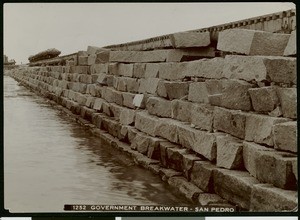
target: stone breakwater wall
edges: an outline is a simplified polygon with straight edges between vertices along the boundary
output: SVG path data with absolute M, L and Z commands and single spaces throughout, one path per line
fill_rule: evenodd
M 220 31 L 217 45 L 212 47 L 209 34 L 205 33 L 178 33 L 173 36 L 173 49 L 145 51 L 115 51 L 89 46 L 86 51 L 77 52 L 78 60 L 67 61 L 65 66 L 52 66 L 30 67 L 11 70 L 9 74 L 24 85 L 53 100 L 64 107 L 66 112 L 85 124 L 113 146 L 133 157 L 137 163 L 161 176 L 163 180 L 183 194 L 188 199 L 199 205 L 236 205 L 243 210 L 258 211 L 270 211 L 291 210 L 297 206 L 297 159 L 296 60 L 295 31 L 290 34 L 278 34 L 267 32 L 238 29 Z

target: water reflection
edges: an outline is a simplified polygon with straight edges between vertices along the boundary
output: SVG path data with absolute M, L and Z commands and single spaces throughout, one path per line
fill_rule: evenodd
M 136 166 L 124 155 L 110 146 L 106 145 L 98 138 L 66 116 L 49 105 L 46 100 L 34 94 L 23 87 L 19 86 L 12 78 L 4 76 L 4 146 L 5 186 L 5 207 L 9 208 L 11 212 L 63 212 L 63 204 L 123 204 L 140 205 L 144 204 L 161 205 L 188 205 L 183 199 L 178 197 L 168 189 L 167 185 L 149 171 Z

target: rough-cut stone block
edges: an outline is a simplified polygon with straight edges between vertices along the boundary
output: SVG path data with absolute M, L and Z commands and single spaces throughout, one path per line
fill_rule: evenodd
M 192 117 L 191 112 L 192 103 L 187 101 L 179 100 L 173 100 L 172 103 L 172 118 L 185 122 L 190 122 Z
M 94 54 L 90 55 L 88 57 L 87 65 L 91 65 L 95 64 L 96 59 L 96 55 Z
M 215 141 L 216 138 L 214 134 L 192 128 L 189 125 L 183 124 L 177 126 L 177 128 L 179 143 L 183 146 L 196 152 L 200 154 L 206 158 L 211 161 L 215 160 L 216 156 L 216 145 Z
M 193 168 L 195 160 L 196 161 L 200 161 L 204 160 L 202 159 L 198 156 L 195 154 L 189 153 L 185 153 L 187 154 L 183 154 L 182 163 L 182 171 L 185 177 L 190 181 L 191 177 L 192 168 Z
M 134 123 L 135 117 L 135 111 L 131 109 L 123 108 L 122 109 L 120 115 L 120 123 L 124 125 L 130 125 Z
M 282 56 L 289 39 L 289 34 L 281 34 L 273 33 L 262 31 L 255 30 L 237 29 L 228 29 L 223 31 L 219 32 L 217 49 L 222 51 L 239 53 L 243 54 L 250 55 Z
M 167 58 L 168 52 L 168 50 L 156 50 L 154 51 L 111 51 L 109 61 L 112 62 L 123 62 L 127 63 L 152 62 L 165 62 Z
M 285 151 L 289 151 L 297 153 L 297 123 L 296 121 L 292 121 L 290 122 L 280 123 L 273 126 L 273 130 L 274 144 L 275 149 L 283 150 Z
M 148 64 L 140 63 L 136 63 L 134 64 L 133 65 L 133 77 L 138 78 L 143 78 L 145 77 L 146 65 Z
M 149 145 L 150 144 L 150 140 L 146 134 L 139 132 L 135 134 L 135 136 L 131 142 L 131 147 L 132 149 L 136 149 L 139 152 L 145 155 L 147 154 Z
M 114 89 L 109 87 L 103 87 L 102 93 L 102 97 L 108 102 L 113 103 L 114 101 Z
M 297 160 L 296 155 L 291 154 L 282 152 L 264 151 L 258 151 L 259 154 L 255 161 L 256 165 L 256 177 L 260 182 L 273 184 L 275 186 L 283 189 L 287 189 L 296 190 L 297 188 L 297 182 L 295 177 L 293 173 L 292 164 L 293 161 Z
M 158 77 L 159 69 L 159 68 L 161 64 L 155 63 L 147 63 L 145 64 L 146 66 L 144 78 L 156 78 Z
M 109 103 L 110 106 L 109 106 L 111 114 L 111 117 L 114 117 L 117 121 L 118 119 L 119 121 L 121 112 L 123 109 L 124 108 L 114 103 Z
M 159 78 L 163 79 L 172 80 L 176 80 L 181 79 L 181 80 L 187 77 L 197 77 L 211 79 L 220 79 L 223 77 L 222 74 L 224 63 L 224 59 L 222 58 L 216 57 L 218 58 L 208 59 L 203 59 L 195 61 L 186 62 L 180 63 L 172 63 L 160 64 L 159 67 Z
M 102 104 L 104 100 L 100 98 L 96 98 L 94 102 L 93 109 L 96 110 L 101 111 L 102 109 Z
M 133 64 L 124 64 L 120 63 L 122 64 L 118 64 L 117 69 L 118 67 L 117 71 L 118 73 L 117 75 L 129 77 L 133 77 Z
M 167 142 L 163 139 L 149 136 L 150 141 L 147 153 L 147 157 L 152 159 L 159 160 L 161 156 L 160 155 L 160 144 L 164 142 Z
M 232 135 L 239 138 L 244 139 L 245 135 L 246 118 L 246 114 L 236 110 L 230 110 L 218 107 L 214 107 L 214 128 L 220 131 L 222 131 Z
M 296 55 L 297 51 L 296 53 L 296 30 L 293 30 L 291 34 L 287 45 L 284 51 L 284 56 L 292 56 Z
M 169 168 L 182 172 L 183 170 L 182 164 L 183 158 L 183 154 L 187 154 L 187 149 L 183 148 L 174 147 L 176 148 L 167 148 L 167 164 L 168 168 Z
M 252 105 L 254 110 L 258 112 L 270 112 L 274 110 L 279 104 L 279 100 L 277 96 L 276 91 L 274 87 L 262 87 L 260 88 L 253 88 L 249 89 L 249 93 L 251 98 Z
M 97 64 L 91 65 L 90 70 L 91 74 L 99 74 L 103 73 L 108 74 L 108 64 L 106 63 L 100 63 L 102 64 Z
M 93 108 L 94 103 L 96 98 L 94 97 L 89 96 L 87 99 L 86 104 L 85 102 L 86 107 L 91 108 Z
M 218 204 L 222 204 L 223 206 L 220 206 L 223 207 L 224 205 L 228 203 L 225 199 L 221 198 L 219 195 L 211 193 L 201 193 L 199 196 L 198 200 L 200 205 L 205 206 L 210 206 L 208 205 L 215 206 Z
M 250 97 L 247 90 L 254 86 L 253 85 L 247 82 L 240 80 L 221 80 L 220 82 L 222 86 L 222 89 L 220 94 L 208 95 L 209 103 L 212 105 L 223 107 L 230 109 L 249 111 L 252 109 Z
M 276 124 L 288 121 L 288 119 L 282 118 L 270 117 L 270 116 L 255 114 L 248 114 L 246 118 L 245 135 L 245 140 L 250 141 L 252 141 L 261 144 L 265 144 L 270 146 L 274 146 L 273 139 L 272 126 Z
M 295 119 L 297 118 L 297 89 L 295 88 L 277 88 L 277 92 L 281 105 L 282 112 L 284 117 Z
M 108 50 L 103 50 L 105 51 L 100 51 L 96 53 L 96 57 L 95 62 L 96 64 L 103 63 L 108 63 L 109 61 L 109 57 L 110 51 Z
M 296 58 L 289 58 L 270 56 L 246 56 L 230 55 L 225 56 L 225 63 L 222 74 L 225 78 L 232 79 L 239 79 L 243 80 L 250 81 L 254 80 L 258 82 L 265 81 L 275 82 L 282 83 L 296 83 Z
M 148 78 L 146 79 L 140 79 L 139 81 L 140 83 L 138 92 L 141 93 L 148 93 L 153 94 L 155 95 L 157 91 L 159 81 L 161 80 L 157 78 Z
M 148 109 L 149 114 L 158 116 L 160 117 L 171 118 L 172 112 L 172 105 L 171 101 L 166 100 L 162 98 L 156 97 L 151 97 L 147 100 L 146 107 L 147 111 Z
M 259 183 L 255 178 L 250 176 L 247 172 L 231 170 L 219 169 L 214 169 L 213 174 L 214 188 L 215 192 L 223 198 L 245 209 L 249 210 L 250 206 L 251 193 L 254 185 Z
M 195 83 L 191 83 L 189 87 L 188 98 L 189 101 L 194 102 L 205 103 L 209 103 L 208 97 L 208 93 L 209 94 L 207 90 L 206 83 L 204 82 L 193 82 Z
M 159 170 L 159 174 L 162 178 L 163 181 L 165 181 L 172 177 L 181 176 L 182 176 L 182 173 L 174 170 L 172 169 L 164 168 L 160 168 Z
M 211 132 L 213 128 L 213 111 L 214 107 L 207 104 L 192 104 L 191 107 L 190 112 L 189 110 L 186 114 L 190 113 L 191 117 L 190 123 L 191 122 L 197 128 L 199 128 Z
M 133 101 L 133 105 L 136 107 L 140 108 L 144 108 L 146 104 L 146 96 L 143 94 L 136 94 L 134 97 Z
M 214 186 L 213 179 L 213 170 L 216 169 L 216 166 L 206 161 L 195 161 L 191 171 L 191 181 L 197 186 L 201 189 L 206 192 L 213 192 L 213 184 Z
M 243 168 L 243 143 L 238 139 L 231 136 L 225 135 L 227 136 L 217 136 L 216 140 L 217 146 L 217 153 L 216 164 L 218 167 L 222 167 L 228 169 L 237 169 L 239 170 Z
M 157 129 L 158 129 L 160 123 L 160 119 L 157 117 L 149 115 L 147 112 L 143 111 L 136 113 L 135 122 L 135 127 L 139 130 L 144 132 L 150 135 L 155 137 L 157 133 Z
M 108 83 L 108 78 L 109 78 L 107 74 L 103 73 L 101 73 L 98 75 L 97 82 L 98 84 L 102 85 L 106 85 L 107 87 Z
M 180 122 L 170 119 L 164 118 L 162 119 L 160 119 L 160 123 L 157 129 L 157 135 L 170 141 L 174 143 L 177 143 L 178 141 L 177 126 L 181 125 L 180 124 Z
M 179 32 L 181 33 L 176 33 L 171 35 L 170 37 L 171 41 L 173 47 L 177 48 L 196 47 L 204 47 L 209 45 L 210 43 L 210 33 L 208 32 L 199 33 L 195 32 Z
M 78 64 L 81 65 L 88 65 L 88 56 L 79 56 L 78 59 Z
M 165 86 L 165 81 L 162 80 L 158 82 L 157 93 L 158 96 L 162 97 L 167 98 L 167 92 Z
M 166 89 L 167 98 L 171 100 L 175 99 L 179 99 L 187 95 L 188 95 L 189 88 L 189 84 L 186 82 L 172 82 L 164 81 L 165 91 Z
M 188 199 L 192 202 L 196 202 L 198 198 L 200 193 L 202 193 L 202 191 L 193 184 L 189 182 L 183 177 L 172 177 L 168 179 L 168 183 L 169 185 L 174 187 L 182 194 Z
M 260 155 L 260 151 L 274 151 L 274 149 L 265 147 L 251 142 L 244 141 L 243 144 L 243 156 L 244 166 L 249 173 L 254 177 L 256 178 L 256 160 L 259 156 Z
M 270 212 L 289 211 L 293 212 L 292 210 L 298 207 L 298 192 L 296 191 L 292 191 L 280 189 L 273 186 L 269 184 L 257 184 L 255 185 L 254 185 L 252 190 L 251 199 L 250 211 L 265 212 Z
M 87 49 L 87 54 L 92 55 L 90 54 L 95 54 L 102 51 L 106 51 L 107 49 L 94 46 L 88 46 Z
M 162 165 L 162 166 L 166 167 L 168 166 L 167 155 L 167 149 L 170 148 L 174 148 L 178 147 L 178 145 L 168 142 L 162 142 L 160 145 L 160 161 Z
M 135 105 L 133 103 L 134 98 L 136 94 L 125 92 L 122 93 L 123 99 L 123 105 L 130 108 L 135 108 Z
M 118 68 L 120 64 L 121 63 L 110 63 L 109 62 L 108 67 L 107 71 L 108 69 L 108 74 L 117 76 L 118 74 L 119 76 Z

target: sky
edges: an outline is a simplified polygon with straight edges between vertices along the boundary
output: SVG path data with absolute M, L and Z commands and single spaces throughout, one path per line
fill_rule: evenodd
M 295 8 L 294 3 L 282 3 L 278 2 L 274 3 L 259 3 L 256 2 L 252 3 L 4 3 L 4 54 L 11 59 L 15 59 L 17 64 L 24 63 L 28 63 L 28 57 L 44 50 L 51 48 L 55 48 L 61 51 L 61 55 L 71 54 L 81 50 L 86 50 L 88 46 L 96 46 L 100 47 L 144 39 L 161 35 L 213 26 L 248 18 L 291 9 Z

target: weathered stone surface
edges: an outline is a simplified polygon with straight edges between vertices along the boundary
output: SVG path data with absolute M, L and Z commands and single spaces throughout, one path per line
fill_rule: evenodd
M 197 187 L 193 184 L 189 182 L 183 177 L 172 177 L 168 179 L 168 183 L 169 185 L 174 187 L 182 194 L 188 199 L 193 202 L 196 202 L 198 198 L 200 193 L 202 193 L 202 191 Z
M 165 86 L 165 82 L 166 81 L 162 80 L 158 82 L 157 91 L 157 95 L 161 97 L 167 98 L 167 92 Z
M 191 181 L 197 186 L 201 189 L 206 192 L 213 192 L 213 185 L 214 187 L 213 178 L 213 170 L 216 169 L 216 166 L 206 161 L 195 161 L 191 171 Z
M 214 128 L 220 131 L 222 131 L 232 135 L 239 138 L 244 139 L 245 135 L 246 119 L 246 114 L 236 110 L 229 110 L 224 108 L 216 107 L 214 109 Z
M 108 63 L 102 63 L 100 64 L 95 64 L 90 66 L 90 70 L 91 74 L 102 74 L 100 73 L 108 74 Z
M 212 105 L 223 107 L 230 109 L 249 111 L 252 109 L 250 97 L 247 90 L 254 86 L 253 85 L 247 82 L 240 80 L 228 80 L 224 79 L 226 80 L 220 80 L 220 83 L 222 87 L 221 93 L 220 94 L 208 95 L 209 103 Z
M 189 84 L 186 82 L 174 82 L 164 81 L 165 91 L 166 89 L 167 98 L 171 100 L 175 99 L 179 99 L 187 95 L 188 95 L 189 88 Z
M 168 142 L 164 142 L 160 143 L 160 161 L 162 165 L 162 166 L 166 167 L 168 166 L 167 155 L 167 149 L 170 148 L 174 148 L 178 147 L 178 145 Z
M 191 83 L 189 87 L 188 100 L 192 102 L 207 103 L 209 103 L 208 96 L 209 94 L 207 90 L 206 83 L 204 82 L 193 82 L 195 83 Z
M 92 54 L 88 56 L 88 58 L 87 65 L 91 65 L 95 64 L 96 59 L 96 55 L 94 54 Z
M 298 181 L 298 161 L 297 160 L 293 160 L 292 163 L 292 167 L 293 173 L 297 181 Z
M 90 54 L 95 54 L 102 51 L 106 51 L 107 49 L 94 46 L 88 46 L 87 49 L 87 54 L 92 55 Z
M 184 79 L 186 77 L 197 77 L 211 79 L 219 79 L 223 77 L 222 74 L 224 63 L 224 59 L 222 58 L 216 57 L 218 58 L 208 59 L 203 59 L 195 61 L 186 62 L 178 63 L 172 63 L 160 64 L 159 67 L 159 78 L 163 79 L 172 80 Z
M 274 146 L 273 139 L 272 126 L 276 124 L 288 121 L 288 119 L 282 118 L 270 117 L 270 116 L 255 114 L 248 114 L 246 118 L 245 135 L 245 140 L 249 141 L 253 141 L 260 144 L 265 144 L 270 146 Z
M 88 65 L 88 56 L 79 56 L 78 59 L 78 64 L 81 65 Z
M 103 63 L 108 63 L 109 61 L 109 57 L 110 51 L 108 50 L 103 50 L 105 51 L 100 51 L 96 53 L 96 57 L 95 62 L 96 64 Z
M 120 63 L 119 65 L 118 63 L 117 69 L 118 67 L 117 72 L 118 74 L 117 75 L 129 77 L 133 77 L 133 64 L 124 64 Z
M 135 128 L 131 126 L 130 126 L 127 128 L 128 132 L 128 139 L 129 143 L 133 143 L 132 142 L 135 137 L 138 132 L 139 134 L 139 131 Z
M 269 184 L 257 184 L 253 186 L 253 188 L 251 196 L 251 200 L 250 211 L 274 212 L 283 211 L 291 211 L 292 213 L 292 210 L 298 207 L 298 195 L 297 191 L 292 191 L 280 189 L 273 186 Z
M 103 113 L 104 113 L 108 116 L 112 116 L 112 113 L 110 109 L 110 103 L 109 103 L 105 101 L 102 103 L 102 109 Z
M 239 79 L 243 80 L 250 81 L 254 80 L 259 82 L 262 81 L 266 81 L 282 83 L 296 83 L 296 58 L 290 58 L 266 56 L 246 56 L 230 55 L 225 56 L 225 63 L 222 74 L 225 78 L 232 79 Z
M 125 107 L 134 108 L 135 108 L 135 105 L 133 103 L 134 98 L 136 94 L 125 92 L 122 93 L 123 99 L 123 104 Z
M 147 63 L 145 64 L 146 66 L 144 78 L 157 78 L 158 76 L 159 69 L 160 65 L 161 65 L 163 64 L 155 63 Z
M 186 114 L 190 112 L 191 118 L 191 120 L 190 122 L 197 128 L 198 128 L 211 132 L 213 128 L 213 111 L 214 107 L 207 104 L 192 104 L 191 107 L 190 111 L 189 110 Z
M 165 181 L 172 177 L 181 176 L 182 176 L 182 173 L 174 170 L 172 169 L 165 168 L 161 168 L 160 167 L 159 174 L 162 178 Z
M 123 110 L 123 107 L 120 106 L 114 103 L 109 103 L 110 106 L 109 106 L 111 113 L 111 117 L 113 117 L 116 119 L 114 120 L 119 120 L 120 118 L 121 111 Z
M 259 154 L 255 161 L 256 165 L 256 177 L 260 182 L 273 184 L 275 186 L 283 189 L 287 189 L 296 190 L 297 188 L 297 182 L 295 177 L 293 173 L 292 164 L 293 161 L 297 160 L 296 155 L 291 154 L 282 152 L 264 151 L 259 151 Z
M 255 178 L 250 176 L 247 172 L 231 170 L 219 169 L 214 169 L 213 174 L 214 188 L 215 192 L 223 198 L 233 203 L 238 205 L 243 208 L 249 210 L 250 206 L 251 193 L 254 185 L 259 183 Z
M 122 93 L 110 87 L 104 87 L 106 88 L 102 91 L 102 93 L 103 91 L 102 96 L 106 101 L 111 103 L 115 103 L 119 105 L 122 105 L 123 104 L 123 100 Z
M 157 78 L 148 78 L 146 79 L 140 79 L 139 81 L 140 83 L 138 92 L 141 93 L 148 93 L 153 94 L 155 95 L 157 91 L 159 81 L 161 80 Z
M 112 62 L 123 62 L 127 63 L 152 62 L 165 62 L 169 53 L 168 50 L 156 50 L 152 51 L 111 51 L 109 61 Z
M 251 142 L 244 141 L 243 144 L 243 156 L 244 166 L 249 173 L 254 177 L 256 178 L 256 159 L 259 157 L 260 153 L 258 152 L 263 151 L 274 151 L 274 149 L 265 147 Z
M 170 37 L 171 41 L 173 47 L 177 48 L 196 47 L 204 47 L 209 45 L 210 43 L 210 33 L 208 32 L 199 33 L 195 32 L 179 32 L 181 33 L 176 33 L 171 35 Z
M 235 169 L 239 170 L 243 168 L 243 145 L 242 141 L 236 138 L 232 138 L 234 137 L 227 135 L 225 136 L 217 136 L 216 140 L 217 146 L 217 153 L 216 164 L 218 167 L 222 167 L 228 169 Z
M 201 193 L 199 196 L 198 200 L 200 205 L 205 206 L 210 205 L 214 206 L 212 205 L 221 204 L 226 204 L 227 202 L 227 201 L 219 196 L 219 195 L 211 193 Z
M 181 125 L 180 124 L 180 122 L 170 119 L 164 118 L 162 119 L 160 119 L 160 123 L 157 129 L 157 135 L 170 141 L 174 143 L 177 143 L 178 141 L 177 126 Z
M 134 123 L 135 119 L 135 110 L 124 108 L 122 108 L 120 115 L 120 123 L 124 125 L 132 125 Z
M 172 102 L 165 99 L 157 97 L 150 97 L 147 101 L 146 106 L 147 111 L 148 109 L 149 114 L 158 116 L 160 117 L 171 118 L 172 114 Z
M 107 87 L 108 83 L 108 78 L 109 78 L 107 74 L 103 73 L 100 73 L 98 76 L 97 83 L 101 85 L 106 85 Z
M 183 124 L 177 126 L 178 137 L 179 141 L 178 141 L 182 146 L 195 151 L 195 152 L 200 154 L 206 158 L 211 161 L 215 160 L 216 156 L 216 145 L 215 141 L 216 138 L 214 134 L 192 128 L 189 125 Z
M 296 30 L 293 30 L 291 34 L 287 45 L 284 51 L 284 56 L 292 56 L 296 55 L 297 51 L 296 53 Z
M 86 104 L 85 102 L 86 107 L 90 108 L 94 108 L 93 107 L 95 101 L 95 97 L 88 96 L 87 99 Z
M 107 68 L 108 74 L 117 76 L 119 75 L 118 68 L 120 64 L 121 63 L 109 63 L 108 66 L 108 70 Z
M 272 33 L 264 31 L 253 30 L 241 29 L 228 29 L 223 31 L 219 32 L 217 49 L 222 51 L 239 53 L 249 55 L 282 56 L 289 39 L 289 34 L 282 34 Z
M 282 112 L 284 117 L 295 119 L 297 118 L 297 89 L 295 88 L 277 88 L 277 92 L 281 105 Z
M 214 51 L 210 48 L 203 51 L 199 50 L 191 50 L 173 49 L 163 50 L 165 49 L 160 50 L 144 51 L 111 51 L 110 53 L 110 57 L 109 61 L 112 62 L 135 63 L 140 63 L 163 62 L 179 62 L 186 59 L 186 58 L 193 57 L 213 57 L 214 55 Z
M 145 77 L 146 67 L 147 64 L 143 63 L 135 63 L 133 67 L 133 77 L 138 78 L 143 78 Z
M 274 110 L 279 104 L 279 100 L 277 96 L 276 91 L 274 87 L 263 87 L 259 88 L 252 88 L 248 91 L 250 95 L 252 104 L 254 110 L 258 112 L 270 112 Z
M 191 177 L 191 174 L 193 166 L 195 161 L 200 161 L 204 160 L 202 159 L 198 156 L 195 154 L 189 153 L 185 153 L 187 154 L 183 154 L 182 163 L 182 171 L 184 175 L 187 179 L 188 180 L 190 181 Z
M 185 154 L 187 153 L 187 149 L 183 148 L 175 147 L 171 148 L 168 148 L 166 149 L 167 153 L 167 164 L 168 168 L 169 168 L 182 172 L 183 170 L 183 162 L 182 164 L 183 158 L 183 154 Z
M 289 151 L 297 153 L 297 122 L 295 121 L 290 121 L 292 122 L 288 122 L 276 124 L 273 127 L 273 135 L 274 145 L 275 149 L 283 150 L 285 151 Z
M 144 132 L 150 135 L 155 137 L 157 133 L 158 128 L 160 123 L 160 119 L 157 117 L 149 115 L 147 112 L 143 111 L 136 113 L 135 122 L 135 127 L 139 130 Z
M 161 156 L 160 155 L 160 144 L 164 142 L 166 142 L 166 141 L 160 138 L 153 137 L 149 136 L 150 141 L 149 144 L 147 155 L 147 157 L 151 158 L 152 159 L 159 160 Z
M 135 136 L 131 142 L 131 147 L 132 149 L 136 149 L 139 152 L 145 155 L 147 154 L 149 145 L 150 144 L 150 140 L 147 135 L 141 132 L 137 132 L 135 135 Z
M 191 120 L 191 111 L 192 103 L 187 101 L 181 100 L 173 100 L 172 103 L 172 118 L 185 122 L 190 122 Z

